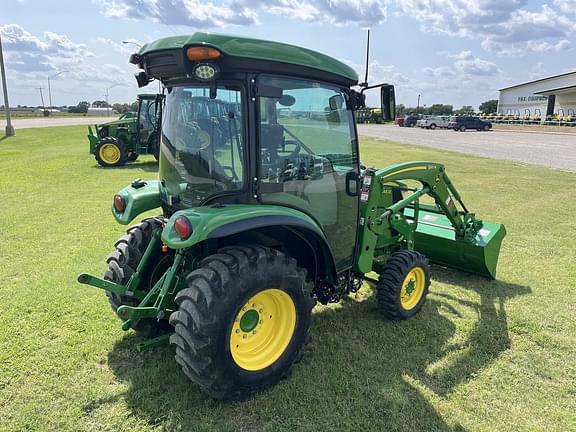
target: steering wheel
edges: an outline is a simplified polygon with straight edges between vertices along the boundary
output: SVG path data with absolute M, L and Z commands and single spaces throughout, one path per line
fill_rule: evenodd
M 293 158 L 299 154 L 302 147 L 301 143 L 295 140 L 285 140 L 281 150 L 277 151 L 278 156 L 284 159 L 286 159 Z M 291 150 L 286 150 L 286 149 L 287 144 L 288 145 L 294 146 L 294 149 L 290 151 Z

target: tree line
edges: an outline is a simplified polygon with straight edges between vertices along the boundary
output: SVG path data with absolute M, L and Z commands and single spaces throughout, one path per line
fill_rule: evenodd
M 396 107 L 396 112 L 397 116 L 403 116 L 407 114 L 436 115 L 458 115 L 473 114 L 475 111 L 473 106 L 464 105 L 459 109 L 455 110 L 453 105 L 445 104 L 435 104 L 423 107 L 408 107 L 402 104 L 398 104 Z M 479 112 L 488 114 L 495 113 L 497 109 L 498 101 L 494 99 L 486 101 L 480 104 L 478 108 Z
M 68 108 L 68 112 L 73 113 L 87 113 L 90 107 L 97 108 L 110 108 L 120 114 L 123 114 L 129 112 L 136 112 L 138 109 L 138 102 L 128 103 L 116 103 L 111 105 L 105 101 L 98 100 L 91 103 L 87 101 L 80 101 L 76 106 L 72 106 Z

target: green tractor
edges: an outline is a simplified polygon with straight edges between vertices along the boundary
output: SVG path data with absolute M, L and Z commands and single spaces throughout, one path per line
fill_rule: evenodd
M 94 155 L 98 164 L 104 167 L 111 167 L 124 165 L 128 161 L 135 161 L 140 154 L 153 154 L 158 160 L 159 144 L 159 134 L 161 114 L 161 102 L 164 95 L 158 94 L 140 94 L 138 98 L 138 113 L 124 113 L 118 120 L 95 126 L 93 131 L 92 126 L 88 126 L 88 136 L 90 148 L 90 153 Z
M 301 355 L 309 334 L 314 304 L 336 302 L 359 289 L 366 278 L 374 281 L 381 316 L 393 320 L 404 320 L 421 311 L 430 287 L 430 262 L 493 278 L 505 229 L 503 225 L 484 222 L 469 212 L 441 164 L 427 161 L 408 162 L 378 169 L 361 166 L 354 112 L 364 106 L 364 90 L 379 87 L 386 120 L 394 119 L 394 89 L 391 85 L 367 86 L 356 92 L 357 74 L 345 64 L 320 53 L 281 43 L 198 32 L 190 36 L 169 37 L 147 44 L 130 59 L 143 70 L 136 75 L 140 87 L 157 78 L 165 86 L 158 179 L 136 180 L 113 196 L 112 213 L 118 223 L 128 225 L 141 213 L 156 210 L 156 214 L 131 227 L 116 243 L 103 278 L 81 273 L 79 282 L 104 290 L 124 330 L 133 329 L 147 340 L 137 347 L 143 350 L 169 342 L 185 375 L 211 396 L 218 399 L 241 399 L 284 378 Z M 302 115 L 287 115 L 286 107 Z

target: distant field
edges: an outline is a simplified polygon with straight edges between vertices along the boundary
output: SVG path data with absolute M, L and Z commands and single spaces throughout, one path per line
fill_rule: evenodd
M 576 431 L 576 238 L 574 228 L 576 174 L 372 139 L 361 139 L 362 161 L 375 167 L 410 160 L 436 160 L 446 163 L 447 170 L 469 208 L 481 218 L 505 224 L 508 232 L 502 250 L 497 282 L 434 266 L 430 298 L 420 314 L 407 322 L 393 323 L 380 319 L 370 285 L 337 306 L 316 308 L 311 341 L 289 379 L 243 403 L 213 402 L 188 381 L 173 360 L 172 348 L 164 347 L 139 355 L 134 349 L 139 340 L 132 332 L 123 333 L 102 292 L 75 283 L 78 272 L 101 274 L 114 242 L 124 231 L 110 216 L 111 196 L 134 178 L 155 178 L 157 167 L 152 155 L 118 169 L 100 169 L 88 151 L 85 126 L 19 130 L 14 138 L 0 137 L 0 316 L 0 431 L 274 431 Z

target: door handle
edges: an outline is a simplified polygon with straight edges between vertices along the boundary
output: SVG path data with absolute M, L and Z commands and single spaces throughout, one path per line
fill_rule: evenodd
M 358 173 L 354 171 L 351 171 L 346 174 L 346 192 L 348 196 L 354 197 L 358 196 L 359 186 L 359 177 Z

